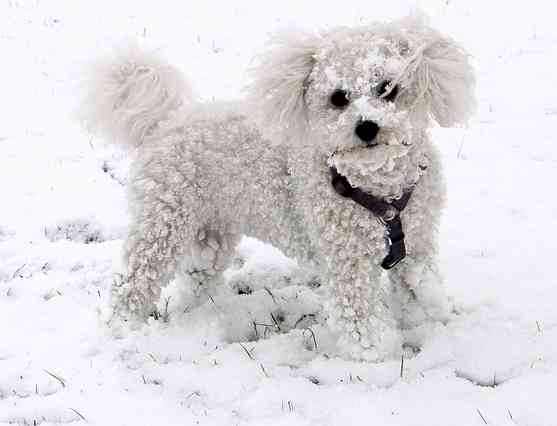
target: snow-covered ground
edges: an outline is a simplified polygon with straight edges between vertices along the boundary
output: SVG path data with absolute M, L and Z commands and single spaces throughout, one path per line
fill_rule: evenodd
M 0 372 L 0 424 L 46 425 L 81 422 L 105 426 L 118 425 L 485 425 L 556 426 L 555 385 L 557 378 L 557 282 L 553 274 L 557 212 L 554 184 L 557 174 L 557 72 L 557 31 L 553 22 L 556 8 L 548 1 L 425 0 L 418 3 L 431 15 L 433 24 L 461 41 L 473 55 L 478 72 L 478 114 L 467 129 L 433 129 L 433 134 L 443 152 L 450 194 L 441 234 L 442 268 L 458 312 L 448 324 L 419 331 L 409 338 L 421 342 L 421 351 L 411 358 L 375 364 L 348 362 L 330 355 L 327 331 L 312 322 L 311 313 L 320 311 L 315 282 L 302 268 L 269 247 L 248 239 L 242 241 L 236 263 L 228 275 L 230 288 L 247 288 L 252 294 L 217 298 L 193 310 L 177 284 L 170 286 L 161 305 L 162 318 L 123 338 L 114 339 L 99 320 L 114 276 L 120 269 L 120 252 L 127 221 L 125 195 L 127 157 L 81 130 L 71 117 L 79 80 L 87 63 L 115 43 L 132 35 L 148 46 L 157 47 L 191 79 L 200 96 L 208 100 L 239 97 L 246 68 L 271 30 L 288 24 L 311 29 L 399 16 L 415 4 L 411 1 L 231 1 L 217 0 L 169 2 L 42 0 L 3 0 L 0 4 Z

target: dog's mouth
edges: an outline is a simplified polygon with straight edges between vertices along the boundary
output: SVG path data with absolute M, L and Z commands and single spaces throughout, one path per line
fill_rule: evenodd
M 357 146 L 335 151 L 330 155 L 329 160 L 330 165 L 338 168 L 336 169 L 351 168 L 356 168 L 361 170 L 362 175 L 374 173 L 381 171 L 384 173 L 388 173 L 395 169 L 398 161 L 408 155 L 410 148 L 405 145 L 388 145 L 383 144 L 372 146 Z
M 328 165 L 336 168 L 339 173 L 346 177 L 352 186 L 357 187 L 383 197 L 399 197 L 405 189 L 415 184 L 424 170 L 420 168 L 420 155 L 411 146 L 400 143 L 395 145 L 381 144 L 372 147 L 360 146 L 355 146 L 335 151 L 329 156 Z

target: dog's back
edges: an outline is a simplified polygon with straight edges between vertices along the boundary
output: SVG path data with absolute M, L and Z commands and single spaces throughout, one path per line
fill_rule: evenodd
M 289 206 L 291 202 L 288 186 L 287 156 L 284 148 L 270 144 L 250 122 L 246 117 L 236 112 L 240 106 L 213 104 L 199 104 L 180 109 L 168 120 L 160 123 L 158 129 L 145 139 L 139 158 L 132 170 L 131 182 L 149 175 L 161 182 L 166 182 L 169 189 L 175 193 L 180 192 L 183 199 L 183 209 L 191 210 L 188 215 L 194 223 L 204 224 L 214 227 L 231 227 L 236 232 L 266 239 L 275 234 L 283 235 L 288 229 L 282 229 L 283 222 L 288 219 Z
M 269 234 L 268 229 L 260 230 L 260 213 L 265 214 L 265 224 L 270 214 L 273 218 L 272 223 L 279 223 L 285 216 L 284 211 L 287 200 L 287 162 L 284 150 L 269 143 L 241 112 L 241 104 L 202 103 L 195 100 L 180 71 L 135 46 L 128 46 L 98 62 L 88 79 L 87 91 L 80 113 L 90 130 L 100 133 L 110 142 L 138 149 L 137 160 L 132 169 L 132 192 L 136 192 L 135 200 L 139 201 L 145 189 L 133 184 L 134 180 L 145 181 L 146 175 L 151 175 L 173 192 L 182 191 L 185 203 L 194 207 L 188 217 L 195 222 L 229 223 L 243 233 L 258 236 Z

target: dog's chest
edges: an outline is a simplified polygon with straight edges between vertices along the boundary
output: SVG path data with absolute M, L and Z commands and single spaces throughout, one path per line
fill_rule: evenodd
M 379 261 L 385 250 L 385 227 L 374 215 L 351 200 L 342 197 L 335 192 L 331 185 L 328 169 L 312 174 L 310 167 L 293 167 L 293 178 L 294 193 L 298 203 L 302 210 L 304 219 L 310 232 L 310 238 L 319 246 L 320 251 L 336 257 L 360 255 L 376 255 Z
M 316 221 L 316 227 L 318 234 L 324 236 L 326 241 L 333 246 L 341 246 L 350 253 L 370 254 L 384 249 L 385 228 L 377 219 L 374 215 L 351 200 L 341 197 L 327 187 L 322 189 L 323 199 L 328 199 L 328 202 L 322 204 L 322 208 L 317 209 L 315 217 Z

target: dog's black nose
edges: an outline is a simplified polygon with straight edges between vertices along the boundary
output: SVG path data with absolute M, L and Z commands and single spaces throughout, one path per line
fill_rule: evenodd
M 370 120 L 362 120 L 356 125 L 355 132 L 359 139 L 367 144 L 371 145 L 377 134 L 379 130 L 379 126 L 374 122 Z

